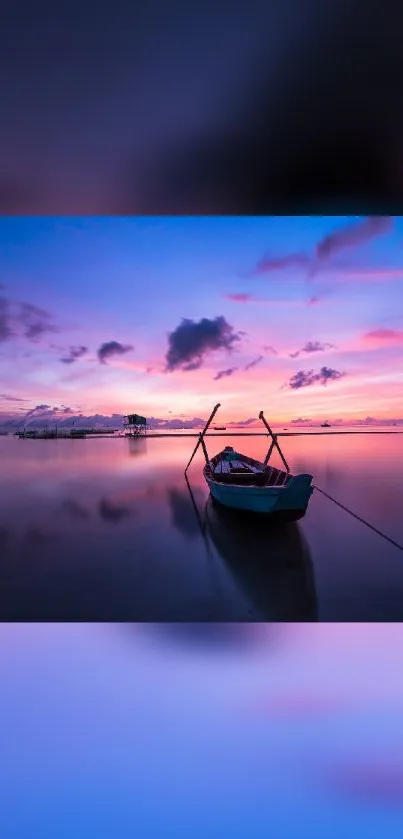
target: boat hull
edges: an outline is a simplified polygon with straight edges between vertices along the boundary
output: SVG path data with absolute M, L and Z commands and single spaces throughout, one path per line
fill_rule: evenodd
M 212 498 L 219 504 L 227 508 L 269 516 L 274 519 L 284 521 L 296 521 L 305 515 L 313 489 L 311 485 L 312 475 L 299 475 L 292 478 L 288 485 L 284 487 L 266 486 L 245 486 L 220 483 L 206 477 Z

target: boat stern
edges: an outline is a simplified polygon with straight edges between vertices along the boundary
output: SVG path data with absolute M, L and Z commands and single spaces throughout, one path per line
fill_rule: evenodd
M 276 512 L 291 510 L 296 510 L 301 511 L 301 516 L 305 514 L 311 496 L 313 492 L 312 481 L 314 476 L 307 474 L 300 474 L 292 477 L 289 483 L 282 493 L 278 497 L 275 509 Z

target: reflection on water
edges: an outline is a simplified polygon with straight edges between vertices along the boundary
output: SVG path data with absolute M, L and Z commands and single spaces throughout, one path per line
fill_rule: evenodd
M 192 498 L 192 494 L 189 501 L 189 495 L 185 489 L 180 489 L 175 487 L 167 488 L 167 496 L 172 515 L 172 525 L 176 528 L 186 537 L 192 540 L 200 536 L 201 528 L 198 515 L 194 508 L 194 504 L 201 503 L 204 499 L 203 493 L 197 488 Z
M 166 644 L 170 651 L 177 653 L 182 650 L 193 654 L 200 652 L 206 653 L 211 656 L 222 656 L 230 653 L 250 655 L 257 648 L 264 646 L 267 651 L 273 644 L 281 643 L 284 635 L 284 626 L 280 623 L 265 624 L 253 623 L 211 623 L 184 623 L 156 623 L 147 625 L 146 632 L 154 642 L 156 640 Z M 129 624 L 124 624 L 125 631 Z
M 0 440 L 1 473 L 0 478 L 0 620 L 66 620 L 219 621 L 403 620 L 403 565 L 401 553 L 316 492 L 312 497 L 307 516 L 296 526 L 272 529 L 212 506 L 202 474 L 203 457 L 197 455 L 185 481 L 183 472 L 195 440 L 185 438 L 49 440 L 22 440 L 4 436 Z M 283 444 L 293 470 L 312 471 L 316 484 L 399 541 L 403 541 L 401 509 L 403 436 L 316 437 L 290 438 Z M 241 447 L 250 455 L 260 457 L 266 444 L 261 438 L 243 438 Z M 207 441 L 212 454 L 227 443 L 226 437 Z
M 128 624 L 3 624 L 0 628 L 0 710 L 2 817 L 2 835 L 15 839 L 38 836 L 43 839 L 87 837 L 131 839 L 135 836 L 181 839 L 279 837 L 322 839 L 328 837 L 401 839 L 403 823 L 403 685 L 401 677 L 402 625 L 294 624 L 230 626 L 230 642 L 219 626 L 175 627 L 169 640 L 164 627 Z M 279 640 L 272 644 L 272 633 L 279 631 Z
M 147 455 L 147 441 L 146 437 L 132 437 L 124 438 L 127 440 L 129 448 L 129 452 L 131 456 L 143 456 Z
M 98 508 L 100 517 L 107 522 L 119 523 L 121 520 L 131 515 L 131 511 L 130 507 L 123 504 L 118 504 L 107 498 L 103 498 L 99 501 Z
M 275 525 L 261 519 L 256 520 L 253 516 L 235 514 L 231 511 L 217 505 L 210 496 L 206 506 L 206 516 L 208 531 L 219 554 L 233 574 L 242 588 L 250 593 L 250 597 L 261 620 L 303 620 L 314 621 L 317 617 L 317 608 L 313 568 L 307 542 L 297 524 Z

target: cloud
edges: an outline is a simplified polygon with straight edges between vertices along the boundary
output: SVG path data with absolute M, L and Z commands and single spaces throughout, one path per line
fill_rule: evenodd
M 341 228 L 328 235 L 321 240 L 316 247 L 315 256 L 320 260 L 327 260 L 344 248 L 349 247 L 357 247 L 371 240 L 376 237 L 390 232 L 393 228 L 394 221 L 392 217 L 388 216 L 370 216 L 365 219 Z
M 100 363 L 105 364 L 107 359 L 117 355 L 121 355 L 130 351 L 135 348 L 131 345 L 124 345 L 116 341 L 110 341 L 102 344 L 99 348 L 97 352 Z
M 296 425 L 308 423 L 313 421 L 309 418 L 299 417 L 291 420 L 291 424 Z
M 322 238 L 316 246 L 313 255 L 308 255 L 304 253 L 293 253 L 279 257 L 271 257 L 267 256 L 260 260 L 252 272 L 252 276 L 264 274 L 279 270 L 285 270 L 290 267 L 308 268 L 308 277 L 313 277 L 316 272 L 335 255 L 344 249 L 351 247 L 358 247 L 381 235 L 388 233 L 393 229 L 394 219 L 389 216 L 370 216 L 336 230 Z M 318 297 L 311 297 L 308 302 L 311 306 L 318 302 Z M 393 275 L 400 274 L 395 269 L 391 269 Z M 382 271 L 377 272 L 384 278 L 386 272 Z M 391 276 L 390 271 L 386 271 L 387 277 Z
M 277 355 L 278 353 L 276 349 L 273 346 L 269 345 L 263 345 L 263 350 L 273 355 Z
M 289 354 L 293 358 L 297 357 L 302 353 L 308 353 L 322 352 L 326 350 L 326 349 L 335 348 L 335 345 L 330 343 L 322 343 L 318 341 L 308 341 L 301 349 Z
M 225 298 L 232 301 L 236 302 L 240 302 L 243 303 L 252 301 L 254 299 L 252 294 L 246 293 L 229 293 L 224 295 Z
M 188 371 L 198 369 L 202 364 L 205 353 L 223 349 L 230 352 L 240 339 L 240 333 L 236 333 L 232 327 L 223 316 L 219 316 L 214 319 L 203 318 L 198 322 L 183 318 L 179 326 L 168 336 L 168 350 L 166 354 L 166 371 L 181 369 Z
M 0 297 L 0 342 L 5 341 L 12 337 L 13 333 L 11 326 L 10 312 L 8 300 L 4 297 Z
M 320 297 L 316 295 L 317 296 L 313 296 L 308 299 L 307 304 L 308 305 L 310 306 L 315 305 L 319 303 L 321 299 Z
M 273 257 L 265 256 L 258 262 L 253 272 L 254 275 L 259 275 L 279 270 L 284 270 L 290 267 L 307 267 L 310 265 L 311 261 L 310 257 L 303 253 L 295 253 L 278 257 Z
M 247 364 L 244 368 L 245 372 L 246 371 L 252 368 L 258 364 L 263 360 L 263 356 L 261 355 L 258 356 L 258 357 Z
M 254 423 L 257 423 L 257 418 L 249 418 L 246 420 L 229 422 L 228 425 L 231 426 L 248 426 Z
M 206 424 L 207 418 L 201 418 L 195 417 L 188 420 L 181 418 L 175 418 L 168 420 L 160 418 L 150 417 L 148 420 L 149 427 L 158 430 L 172 430 L 185 428 L 189 430 L 201 428 Z
M 42 335 L 50 332 L 52 333 L 60 331 L 52 321 L 52 317 L 47 311 L 29 303 L 23 302 L 18 305 L 16 320 L 22 326 L 24 336 L 31 341 L 35 342 L 42 337 Z
M 315 373 L 314 370 L 304 371 L 302 370 L 293 375 L 286 386 L 290 389 L 295 390 L 319 383 L 325 386 L 328 382 L 337 380 L 345 376 L 345 373 L 323 366 L 319 372 Z
M 397 330 L 384 328 L 380 328 L 368 332 L 363 335 L 363 340 L 368 344 L 372 344 L 376 346 L 395 346 L 403 343 L 403 330 Z
M 71 346 L 69 350 L 69 354 L 66 356 L 61 358 L 60 361 L 66 364 L 70 364 L 75 362 L 76 360 L 80 358 L 88 352 L 88 348 L 85 346 L 79 346 L 77 347 Z
M 231 376 L 232 374 L 238 370 L 237 366 L 232 368 L 229 368 L 225 370 L 220 371 L 214 376 L 214 380 L 219 380 L 225 377 Z
M 20 397 L 16 397 L 8 394 L 0 394 L 0 399 L 5 401 L 16 402 L 25 402 L 28 400 Z

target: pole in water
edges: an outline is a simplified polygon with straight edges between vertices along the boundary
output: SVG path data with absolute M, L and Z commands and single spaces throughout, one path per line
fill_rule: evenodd
M 276 447 L 283 462 L 286 468 L 287 473 L 291 472 L 285 458 L 283 454 L 277 439 L 277 435 L 274 435 L 271 429 L 264 416 L 263 409 L 259 414 L 259 419 L 261 419 L 268 431 L 272 439 L 272 443 L 270 447 L 269 451 L 264 462 L 266 466 L 274 446 Z
M 192 461 L 201 442 L 219 407 L 220 407 L 220 403 L 217 403 L 214 408 L 202 432 L 200 433 L 198 441 L 190 459 L 186 467 L 185 471 L 185 475 Z

